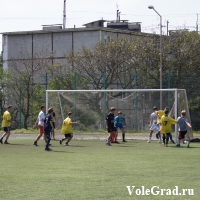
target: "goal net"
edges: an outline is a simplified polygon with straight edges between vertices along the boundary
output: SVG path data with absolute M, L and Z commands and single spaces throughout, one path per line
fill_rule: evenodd
M 191 123 L 186 92 L 184 89 L 133 89 L 119 90 L 112 89 L 114 90 L 46 90 L 46 107 L 53 107 L 56 114 L 57 120 L 57 128 L 61 128 L 62 121 L 66 118 L 68 112 L 73 112 L 74 121 L 79 121 L 80 125 L 75 127 L 75 129 L 89 133 L 92 132 L 105 131 L 105 120 L 106 116 L 109 112 L 109 107 L 115 107 L 116 109 L 115 115 L 117 116 L 118 111 L 121 111 L 126 120 L 127 127 L 125 125 L 126 132 L 131 133 L 141 133 L 149 131 L 150 114 L 154 111 L 151 109 L 155 106 L 163 110 L 167 106 L 170 110 L 170 116 L 175 119 L 179 116 L 182 110 L 186 110 L 187 114 L 187 120 Z M 192 131 L 188 128 L 187 138 L 192 140 Z M 172 134 L 177 138 L 177 126 L 176 124 Z M 163 108 L 160 108 L 160 91 L 162 91 L 162 102 Z

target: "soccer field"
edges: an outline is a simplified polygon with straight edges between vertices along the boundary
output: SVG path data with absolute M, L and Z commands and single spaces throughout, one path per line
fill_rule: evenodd
M 44 141 L 40 139 L 38 148 L 32 145 L 34 139 L 10 138 L 11 145 L 0 145 L 1 158 L 0 177 L 0 199 L 5 200 L 9 199 L 22 200 L 22 199 L 45 200 L 49 199 L 54 200 L 64 199 L 71 200 L 104 200 L 155 199 L 200 199 L 200 187 L 199 174 L 200 164 L 199 157 L 200 143 L 192 143 L 190 148 L 183 147 L 178 148 L 173 144 L 169 144 L 169 147 L 165 147 L 155 141 L 149 144 L 145 141 L 135 140 L 130 140 L 126 143 L 116 144 L 112 146 L 106 146 L 105 141 L 95 140 L 72 140 L 69 146 L 61 146 L 58 141 L 51 141 L 53 151 L 49 152 L 44 151 Z M 182 189 L 193 189 L 195 195 L 188 195 L 188 191 L 185 191 L 185 195 L 169 195 L 169 189 L 174 190 L 177 185 L 179 193 L 182 193 Z M 153 195 L 160 191 L 163 188 L 163 194 Z M 129 191 L 126 186 L 131 186 Z M 149 193 L 148 189 L 154 191 Z

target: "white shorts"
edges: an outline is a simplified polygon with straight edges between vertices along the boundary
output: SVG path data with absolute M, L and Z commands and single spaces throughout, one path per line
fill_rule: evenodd
M 159 124 L 153 124 L 150 128 L 151 131 L 158 131 L 160 128 Z

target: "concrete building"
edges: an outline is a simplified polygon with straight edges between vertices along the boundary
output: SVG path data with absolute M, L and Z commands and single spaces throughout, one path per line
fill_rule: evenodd
M 61 63 L 65 62 L 65 55 L 71 50 L 74 54 L 84 46 L 90 48 L 94 46 L 99 40 L 105 42 L 109 40 L 114 39 L 121 37 L 126 37 L 130 38 L 138 36 L 143 36 L 148 34 L 142 33 L 138 33 L 141 29 L 140 23 L 130 24 L 129 25 L 127 21 L 117 22 L 102 20 L 92 22 L 85 24 L 86 28 L 76 28 L 64 29 L 60 26 L 55 25 L 51 26 L 44 26 L 42 30 L 31 31 L 15 32 L 8 32 L 2 33 L 2 53 L 3 65 L 4 69 L 9 69 L 9 61 L 13 60 L 33 58 L 37 55 L 45 52 L 45 56 L 51 59 L 52 64 Z M 104 22 L 108 22 L 106 27 L 103 26 Z M 51 58 L 52 53 L 55 55 Z

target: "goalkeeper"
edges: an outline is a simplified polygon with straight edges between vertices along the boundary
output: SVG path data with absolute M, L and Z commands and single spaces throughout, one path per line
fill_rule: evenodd
M 122 140 L 123 142 L 127 142 L 125 139 L 125 133 L 124 129 L 123 124 L 126 125 L 125 117 L 121 115 L 123 114 L 122 113 L 120 110 L 118 113 L 118 116 L 116 116 L 114 121 L 114 125 L 116 128 L 117 130 L 119 128 L 122 132 Z

